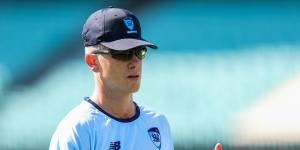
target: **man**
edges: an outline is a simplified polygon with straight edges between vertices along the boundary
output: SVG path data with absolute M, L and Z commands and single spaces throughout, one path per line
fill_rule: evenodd
M 157 48 L 155 45 L 148 42 L 141 37 L 141 30 L 139 22 L 136 16 L 127 10 L 111 7 L 95 11 L 87 20 L 83 28 L 82 36 L 84 41 L 85 51 L 85 62 L 93 73 L 95 81 L 94 93 L 89 97 L 87 97 L 62 120 L 52 137 L 49 149 L 54 150 L 62 149 L 63 150 L 73 149 L 80 150 L 174 150 L 173 143 L 169 125 L 165 116 L 161 114 L 138 104 L 132 99 L 132 94 L 139 90 L 141 78 L 142 61 L 147 51 L 146 47 Z

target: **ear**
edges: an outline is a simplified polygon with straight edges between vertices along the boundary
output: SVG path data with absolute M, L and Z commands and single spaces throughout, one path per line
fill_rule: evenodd
M 96 72 L 97 70 L 97 65 L 95 59 L 94 55 L 95 57 L 95 55 L 90 54 L 86 54 L 85 57 L 85 61 L 86 63 L 92 71 Z

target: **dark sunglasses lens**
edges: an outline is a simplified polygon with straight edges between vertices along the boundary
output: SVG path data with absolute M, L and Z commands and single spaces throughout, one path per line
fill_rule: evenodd
M 127 61 L 129 60 L 132 59 L 133 55 L 133 52 L 129 51 L 124 51 L 120 52 L 111 52 L 112 59 L 113 58 L 118 60 Z
M 139 49 L 135 51 L 135 55 L 141 60 L 145 58 L 147 50 L 146 48 L 143 48 Z
M 127 61 L 132 59 L 133 55 L 136 55 L 140 60 L 144 59 L 146 54 L 147 50 L 144 46 L 143 48 L 133 49 L 134 50 L 120 51 L 112 51 L 110 52 L 112 57 L 113 58 L 118 60 Z

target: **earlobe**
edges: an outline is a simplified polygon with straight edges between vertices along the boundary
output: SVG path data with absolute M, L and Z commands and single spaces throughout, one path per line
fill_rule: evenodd
M 86 64 L 90 67 L 94 67 L 95 65 L 95 60 L 93 55 L 91 54 L 86 54 L 85 56 L 85 60 Z
M 96 64 L 96 60 L 95 55 L 90 54 L 86 54 L 85 57 L 85 61 L 86 63 L 93 72 L 98 72 L 100 68 L 99 69 L 99 65 Z

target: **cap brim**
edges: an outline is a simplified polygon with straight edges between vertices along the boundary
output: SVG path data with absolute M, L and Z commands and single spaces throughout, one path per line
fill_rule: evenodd
M 111 49 L 115 50 L 124 51 L 122 50 L 127 50 L 137 47 L 141 46 L 145 46 L 149 47 L 153 49 L 157 49 L 157 46 L 144 40 L 132 39 L 121 39 L 119 40 L 118 40 L 110 42 L 101 42 L 101 44 Z

